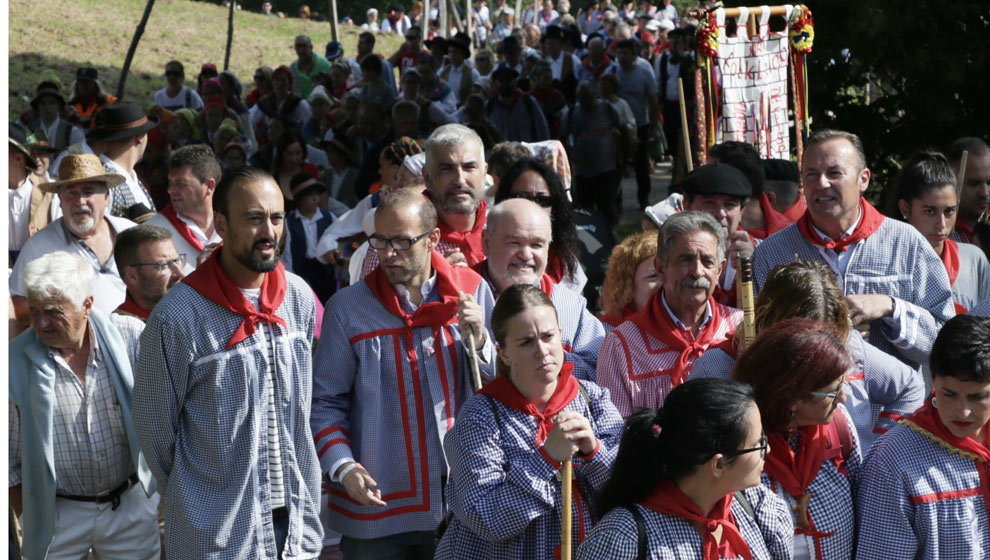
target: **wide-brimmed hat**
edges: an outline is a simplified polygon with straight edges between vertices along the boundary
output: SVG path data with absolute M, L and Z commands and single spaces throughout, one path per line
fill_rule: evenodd
M 129 101 L 122 101 L 106 105 L 101 111 L 97 112 L 94 118 L 94 128 L 88 132 L 86 138 L 108 142 L 119 141 L 145 133 L 158 125 L 158 119 L 154 117 L 149 118 L 138 103 Z
M 37 104 L 46 96 L 54 97 L 58 101 L 60 106 L 64 107 L 66 103 L 65 99 L 62 95 L 58 86 L 51 82 L 46 81 L 39 84 L 36 90 L 36 93 L 30 104 L 33 109 L 37 110 Z
M 554 24 L 546 27 L 543 37 L 548 40 L 551 39 L 556 39 L 562 41 L 566 41 L 567 39 L 566 34 L 563 28 L 558 25 Z
M 313 177 L 305 173 L 298 173 L 290 180 L 290 190 L 294 200 L 312 190 L 316 190 L 321 193 L 327 190 L 326 186 Z
M 331 41 L 326 44 L 325 51 L 325 57 L 327 60 L 332 62 L 339 58 L 343 55 L 343 48 L 342 44 L 338 41 Z
M 519 72 L 515 68 L 508 64 L 502 62 L 492 71 L 491 76 L 494 79 L 498 79 L 500 74 L 510 74 L 514 78 L 519 76 Z
M 331 148 L 336 150 L 347 158 L 349 162 L 355 162 L 356 159 L 354 151 L 348 144 L 348 143 L 334 136 L 321 142 L 320 143 L 320 147 L 324 149 Z
M 57 148 L 53 147 L 50 143 L 44 140 L 33 140 L 33 137 L 28 139 L 30 143 L 28 146 L 32 153 L 37 152 L 43 152 L 49 154 L 62 151 Z
M 450 44 L 447 39 L 440 35 L 433 37 L 435 38 L 424 40 L 424 44 L 428 49 L 432 50 L 436 47 L 443 48 L 449 48 Z
M 9 122 L 8 128 L 9 145 L 15 148 L 25 156 L 25 165 L 32 170 L 37 170 L 38 164 L 34 159 L 28 147 L 27 134 L 26 130 L 20 125 L 14 122 Z
M 55 193 L 59 188 L 72 184 L 86 182 L 102 182 L 109 188 L 114 188 L 127 181 L 123 176 L 115 173 L 106 173 L 103 165 L 99 157 L 93 154 L 72 154 L 63 158 L 58 170 L 59 181 L 43 183 L 37 186 L 44 192 Z
M 76 81 L 98 81 L 98 72 L 96 68 L 92 67 L 79 67 L 76 72 Z
M 471 39 L 465 32 L 457 32 L 448 42 L 448 47 L 460 49 L 464 54 L 465 58 L 470 57 L 471 47 Z
M 127 208 L 127 218 L 132 221 L 139 224 L 144 223 L 156 214 L 155 210 L 148 208 L 144 203 L 137 203 Z

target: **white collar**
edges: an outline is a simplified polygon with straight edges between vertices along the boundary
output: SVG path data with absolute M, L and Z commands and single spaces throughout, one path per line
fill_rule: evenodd
M 435 271 L 433 271 L 429 279 L 422 284 L 420 291 L 424 302 L 433 290 L 437 281 L 437 275 Z M 409 296 L 410 294 L 406 287 L 402 285 L 395 285 L 394 288 L 397 294 L 413 307 L 417 307 L 419 306 L 413 305 Z
M 853 225 L 849 228 L 840 236 L 840 240 L 852 234 L 858 226 L 863 218 L 863 212 L 861 206 L 859 209 L 859 214 L 857 218 Z M 816 227 L 812 220 L 812 226 L 816 233 L 823 239 L 829 241 L 836 241 Z

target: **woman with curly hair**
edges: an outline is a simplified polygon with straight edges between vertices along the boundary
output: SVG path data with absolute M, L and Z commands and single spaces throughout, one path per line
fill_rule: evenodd
M 495 196 L 495 204 L 511 198 L 524 198 L 534 202 L 546 210 L 551 216 L 552 234 L 546 273 L 557 283 L 563 284 L 577 293 L 581 293 L 588 278 L 579 265 L 580 251 L 572 206 L 568 199 L 564 185 L 559 175 L 547 165 L 535 159 L 526 159 L 516 163 L 508 169 L 500 181 Z
M 657 251 L 657 234 L 653 232 L 644 232 L 627 238 L 613 250 L 608 263 L 601 295 L 601 306 L 604 313 L 602 322 L 612 328 L 616 327 L 634 313 L 644 308 L 652 295 L 659 289 L 660 283 L 654 262 Z

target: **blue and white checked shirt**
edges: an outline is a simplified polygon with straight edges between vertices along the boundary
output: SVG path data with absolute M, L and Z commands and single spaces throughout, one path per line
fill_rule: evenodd
M 436 560 L 503 560 L 549 560 L 554 558 L 554 549 L 560 545 L 561 503 L 561 484 L 557 478 L 559 465 L 554 465 L 539 451 L 534 439 L 538 425 L 533 417 L 495 402 L 498 412 L 498 422 L 493 415 L 492 404 L 487 396 L 477 394 L 466 403 L 454 427 L 443 441 L 450 465 L 446 494 L 455 515 L 437 547 Z M 587 381 L 580 381 L 588 393 L 587 403 L 580 392 L 564 409 L 576 411 L 590 419 L 600 443 L 594 455 L 583 459 L 576 455 L 572 462 L 575 481 L 581 490 L 573 493 L 572 511 L 574 547 L 592 528 L 590 505 L 609 477 L 623 428 L 623 421 L 609 398 L 607 390 Z
M 928 242 L 913 226 L 891 219 L 884 219 L 880 227 L 872 235 L 848 248 L 851 252 L 844 275 L 839 273 L 838 258 L 835 252 L 812 243 L 803 237 L 795 223 L 779 231 L 757 246 L 753 258 L 754 286 L 759 293 L 773 267 L 793 262 L 796 254 L 800 259 L 822 261 L 831 269 L 843 294 L 884 294 L 894 299 L 894 316 L 873 321 L 868 341 L 882 351 L 894 355 L 915 369 L 927 360 L 936 335 L 943 324 L 955 314 L 951 291 L 945 267 Z
M 226 344 L 244 318 L 220 306 L 181 282 L 157 304 L 143 333 L 134 389 L 134 422 L 165 503 L 166 546 L 170 557 L 218 560 L 249 560 L 276 557 L 268 472 L 268 393 L 275 391 L 289 522 L 288 535 L 283 555 L 284 559 L 316 559 L 321 552 L 323 536 L 320 518 L 320 473 L 309 424 L 312 386 L 312 335 L 316 315 L 312 291 L 300 277 L 286 272 L 287 292 L 275 314 L 284 319 L 287 326 L 261 324 L 253 335 L 227 351 Z M 275 382 L 271 374 L 266 343 L 275 348 Z
M 792 557 L 793 539 L 793 522 L 788 506 L 768 489 L 761 485 L 742 491 L 753 507 L 756 520 L 734 498 L 731 509 L 739 531 L 749 546 L 754 560 L 788 560 Z M 660 513 L 636 504 L 644 520 L 647 543 L 647 559 L 652 560 L 703 560 L 703 539 L 689 521 L 675 516 Z M 626 508 L 615 508 L 604 516 L 576 551 L 576 560 L 636 560 L 638 551 L 638 531 L 632 514 Z
M 857 560 L 915 559 L 919 560 L 982 559 L 990 557 L 990 528 L 987 497 L 990 492 L 990 480 L 986 479 L 987 465 L 982 465 L 982 475 L 975 461 L 948 451 L 906 426 L 897 426 L 876 441 L 863 469 L 857 504 L 858 535 Z

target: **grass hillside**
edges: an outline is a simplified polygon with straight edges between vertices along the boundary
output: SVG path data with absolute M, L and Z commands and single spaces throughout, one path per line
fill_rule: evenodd
M 145 0 L 8 0 L 9 94 L 9 119 L 14 119 L 30 106 L 25 98 L 32 98 L 42 69 L 53 69 L 62 80 L 64 96 L 70 97 L 76 67 L 96 66 L 105 90 L 114 94 L 131 39 L 145 7 Z M 226 43 L 227 9 L 215 4 L 185 0 L 157 0 L 135 54 L 126 84 L 125 98 L 149 107 L 155 91 L 165 86 L 164 63 L 175 58 L 185 64 L 187 84 L 193 88 L 201 63 L 212 62 L 222 71 Z M 238 10 L 234 17 L 234 35 L 229 66 L 245 87 L 245 94 L 253 88 L 252 76 L 255 68 L 264 65 L 272 67 L 291 63 L 296 57 L 293 46 L 296 34 L 307 34 L 312 38 L 315 52 L 322 54 L 331 36 L 329 24 L 295 19 L 281 19 Z M 340 27 L 342 41 L 347 56 L 354 56 L 359 28 Z M 402 41 L 402 37 L 379 35 L 376 51 L 390 55 Z

